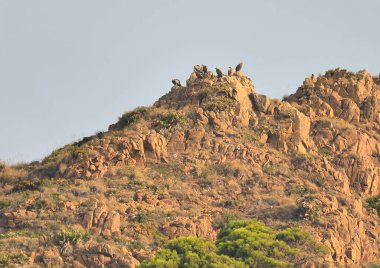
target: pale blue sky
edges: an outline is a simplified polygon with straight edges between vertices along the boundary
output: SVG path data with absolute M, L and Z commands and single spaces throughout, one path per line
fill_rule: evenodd
M 316 1 L 294 0 L 281 1 L 195 0 L 190 1 L 178 0 L 114 0 L 110 1 L 84 0 L 0 0 L 0 159 L 11 162 L 39 160 L 55 148 L 103 130 L 124 112 L 138 106 L 152 104 L 157 98 L 170 90 L 172 78 L 187 79 L 194 64 L 206 64 L 213 68 L 218 65 L 226 71 L 228 66 L 234 66 L 241 61 L 245 63 L 244 70 L 252 79 L 258 92 L 279 98 L 295 91 L 307 75 L 340 66 L 356 71 L 364 68 L 375 74 L 380 72 L 380 0 L 326 0 Z

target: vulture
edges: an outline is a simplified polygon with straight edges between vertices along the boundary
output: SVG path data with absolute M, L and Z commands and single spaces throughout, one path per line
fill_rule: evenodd
M 221 78 L 223 75 L 222 71 L 218 68 L 214 68 L 216 69 L 216 71 L 218 78 Z
M 208 67 L 205 65 L 203 65 L 203 71 L 204 73 L 208 73 Z
M 195 65 L 194 67 L 194 71 L 197 72 L 198 72 L 202 71 L 202 67 L 199 65 Z
M 243 66 L 243 65 L 242 61 L 241 63 L 237 65 L 235 69 L 236 71 L 237 72 L 241 70 Z
M 180 87 L 181 87 L 181 84 L 179 79 L 173 79 L 172 81 L 173 85 Z
M 229 67 L 228 72 L 228 76 L 230 76 L 234 75 L 235 72 L 234 71 L 232 67 Z

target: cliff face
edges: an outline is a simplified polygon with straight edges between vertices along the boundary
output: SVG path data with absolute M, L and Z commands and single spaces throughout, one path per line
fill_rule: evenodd
M 281 101 L 258 94 L 249 78 L 242 72 L 217 77 L 207 70 L 199 71 L 197 67 L 184 86 L 176 85 L 151 107 L 137 109 L 123 115 L 117 123 L 110 126 L 108 132 L 101 133 L 55 151 L 42 162 L 16 167 L 3 167 L 1 196 L 4 204 L 0 209 L 1 243 L 12 256 L 15 244 L 28 258 L 28 262 L 46 266 L 72 264 L 76 267 L 108 265 L 134 267 L 141 261 L 151 256 L 168 239 L 180 236 L 193 235 L 214 240 L 222 221 L 229 217 L 258 218 L 275 229 L 298 225 L 311 232 L 315 238 L 329 248 L 330 254 L 323 258 L 311 258 L 303 267 L 347 265 L 373 263 L 380 259 L 379 246 L 379 219 L 375 210 L 366 206 L 367 198 L 380 194 L 379 170 L 380 142 L 380 81 L 366 72 L 353 73 L 338 69 L 329 71 L 323 76 L 307 78 L 297 92 Z M 78 234 L 78 240 L 62 239 L 62 229 L 72 236 L 73 230 L 82 230 L 86 235 Z

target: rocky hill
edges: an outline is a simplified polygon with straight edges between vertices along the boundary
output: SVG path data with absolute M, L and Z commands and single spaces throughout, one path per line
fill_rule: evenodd
M 198 236 L 214 242 L 221 227 L 230 219 L 257 219 L 276 230 L 297 226 L 311 233 L 314 239 L 327 247 L 329 254 L 321 256 L 310 256 L 296 265 L 302 267 L 330 267 L 374 264 L 380 259 L 380 232 L 377 211 L 380 207 L 380 107 L 380 80 L 363 71 L 355 73 L 340 69 L 331 70 L 322 75 L 308 77 L 295 93 L 280 101 L 257 93 L 250 79 L 241 71 L 215 75 L 203 66 L 196 66 L 183 87 L 176 79 L 170 92 L 162 97 L 152 107 L 141 107 L 124 114 L 109 130 L 56 150 L 42 161 L 12 166 L 0 165 L 0 266 L 22 265 L 38 267 L 136 267 L 141 262 L 149 258 L 170 239 L 185 236 Z

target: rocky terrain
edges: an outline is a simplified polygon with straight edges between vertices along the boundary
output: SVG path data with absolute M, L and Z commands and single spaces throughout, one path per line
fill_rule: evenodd
M 380 260 L 379 221 L 376 209 L 366 201 L 380 194 L 380 79 L 364 71 L 354 73 L 341 69 L 330 70 L 323 75 L 313 75 L 305 80 L 295 93 L 280 101 L 257 93 L 250 79 L 240 70 L 216 76 L 205 67 L 197 66 L 183 87 L 176 80 L 170 92 L 162 97 L 152 107 L 140 107 L 121 116 L 118 122 L 110 126 L 109 130 L 56 150 L 42 161 L 12 166 L 0 165 L 0 266 L 63 267 L 136 267 L 144 260 L 149 258 L 170 239 L 183 236 L 199 236 L 215 242 L 217 233 L 227 220 L 239 218 L 258 219 L 275 230 L 297 225 L 313 234 L 314 239 L 327 247 L 330 253 L 325 256 L 313 257 L 298 266 L 305 267 L 346 267 L 375 264 Z

